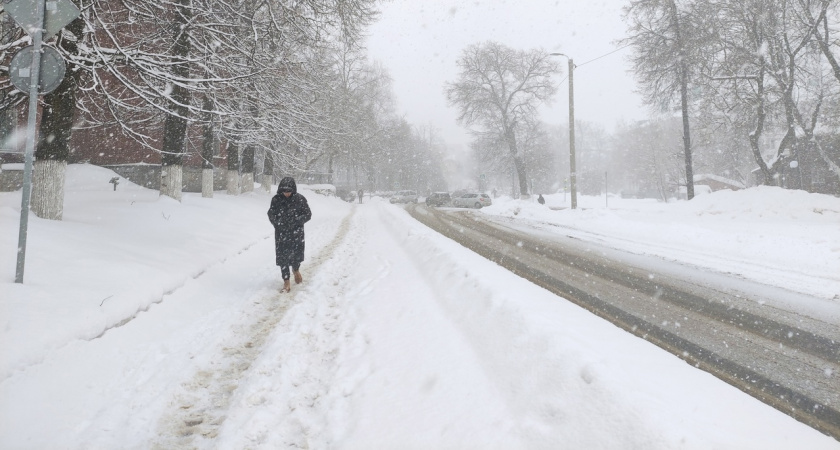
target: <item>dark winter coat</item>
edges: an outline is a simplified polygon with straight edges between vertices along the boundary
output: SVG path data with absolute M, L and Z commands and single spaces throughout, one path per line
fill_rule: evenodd
M 284 267 L 299 265 L 304 259 L 305 242 L 304 229 L 304 223 L 311 219 L 311 212 L 306 198 L 297 192 L 295 180 L 291 177 L 285 177 L 279 182 L 277 194 L 272 198 L 270 207 L 267 214 L 270 221 L 275 229 L 276 265 Z M 288 198 L 281 192 L 287 188 L 292 190 L 292 194 Z

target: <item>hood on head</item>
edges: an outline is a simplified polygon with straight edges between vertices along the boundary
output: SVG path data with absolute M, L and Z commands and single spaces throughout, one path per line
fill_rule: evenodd
M 296 183 L 292 177 L 283 177 L 278 184 L 278 188 L 277 193 L 281 193 L 285 189 L 291 189 L 293 193 L 297 193 Z

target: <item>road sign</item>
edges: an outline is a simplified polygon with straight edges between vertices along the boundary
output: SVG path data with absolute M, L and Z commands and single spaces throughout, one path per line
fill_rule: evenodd
M 32 37 L 32 48 L 29 52 L 30 69 L 28 74 L 22 63 L 17 63 L 14 71 L 17 77 L 29 78 L 29 89 L 21 89 L 29 94 L 29 111 L 27 120 L 26 147 L 24 157 L 24 178 L 22 188 L 20 222 L 15 282 L 23 283 L 31 190 L 31 179 L 34 156 L 39 93 L 43 92 L 42 82 L 45 78 L 41 76 L 43 62 L 41 56 L 46 54 L 42 45 L 44 39 L 50 38 L 75 19 L 81 12 L 68 0 L 12 0 L 2 8 Z M 46 77 L 59 84 L 63 76 L 64 63 L 59 54 L 55 52 L 61 62 L 61 68 L 51 63 Z M 56 76 L 60 70 L 62 76 Z
M 42 54 L 40 63 L 39 82 L 39 94 L 47 94 L 57 88 L 61 83 L 64 77 L 66 69 L 65 63 L 58 51 L 50 47 L 42 47 Z M 12 59 L 9 66 L 11 83 L 18 89 L 23 92 L 28 93 L 30 88 L 31 73 L 33 50 L 33 46 L 28 46 L 17 52 Z
M 80 12 L 78 8 L 69 0 L 46 0 L 44 9 L 43 26 L 44 29 L 42 39 L 46 40 L 57 34 L 60 30 L 79 16 Z M 32 37 L 35 29 L 40 23 L 40 19 L 38 16 L 37 2 L 44 2 L 44 0 L 13 0 L 4 6 L 5 11 Z

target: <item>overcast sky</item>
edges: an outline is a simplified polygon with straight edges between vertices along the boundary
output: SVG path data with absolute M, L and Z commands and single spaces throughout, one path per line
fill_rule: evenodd
M 601 123 L 611 131 L 617 122 L 638 120 L 647 116 L 647 111 L 642 104 L 631 75 L 627 73 L 629 48 L 594 60 L 619 48 L 613 41 L 625 37 L 626 27 L 621 18 L 621 10 L 628 0 L 598 0 L 592 1 L 568 0 L 488 1 L 468 0 L 393 0 L 381 5 L 382 14 L 379 21 L 371 27 L 367 44 L 371 59 L 381 62 L 391 75 L 397 102 L 397 111 L 415 126 L 433 127 L 453 149 L 466 146 L 470 139 L 465 129 L 455 123 L 456 110 L 448 106 L 443 91 L 444 83 L 456 81 L 458 75 L 457 60 L 464 48 L 474 43 L 493 40 L 516 49 L 541 48 L 551 52 L 562 52 L 571 56 L 577 66 L 574 79 L 576 120 Z M 541 119 L 550 124 L 568 123 L 568 94 L 567 65 L 565 58 L 559 57 L 564 71 L 557 79 L 561 86 L 551 107 L 544 109 Z

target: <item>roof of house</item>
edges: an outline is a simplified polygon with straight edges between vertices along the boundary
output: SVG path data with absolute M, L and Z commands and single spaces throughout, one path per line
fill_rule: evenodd
M 706 180 L 713 180 L 723 184 L 729 185 L 740 189 L 744 189 L 745 185 L 741 182 L 712 174 L 698 174 L 693 177 L 694 184 Z

